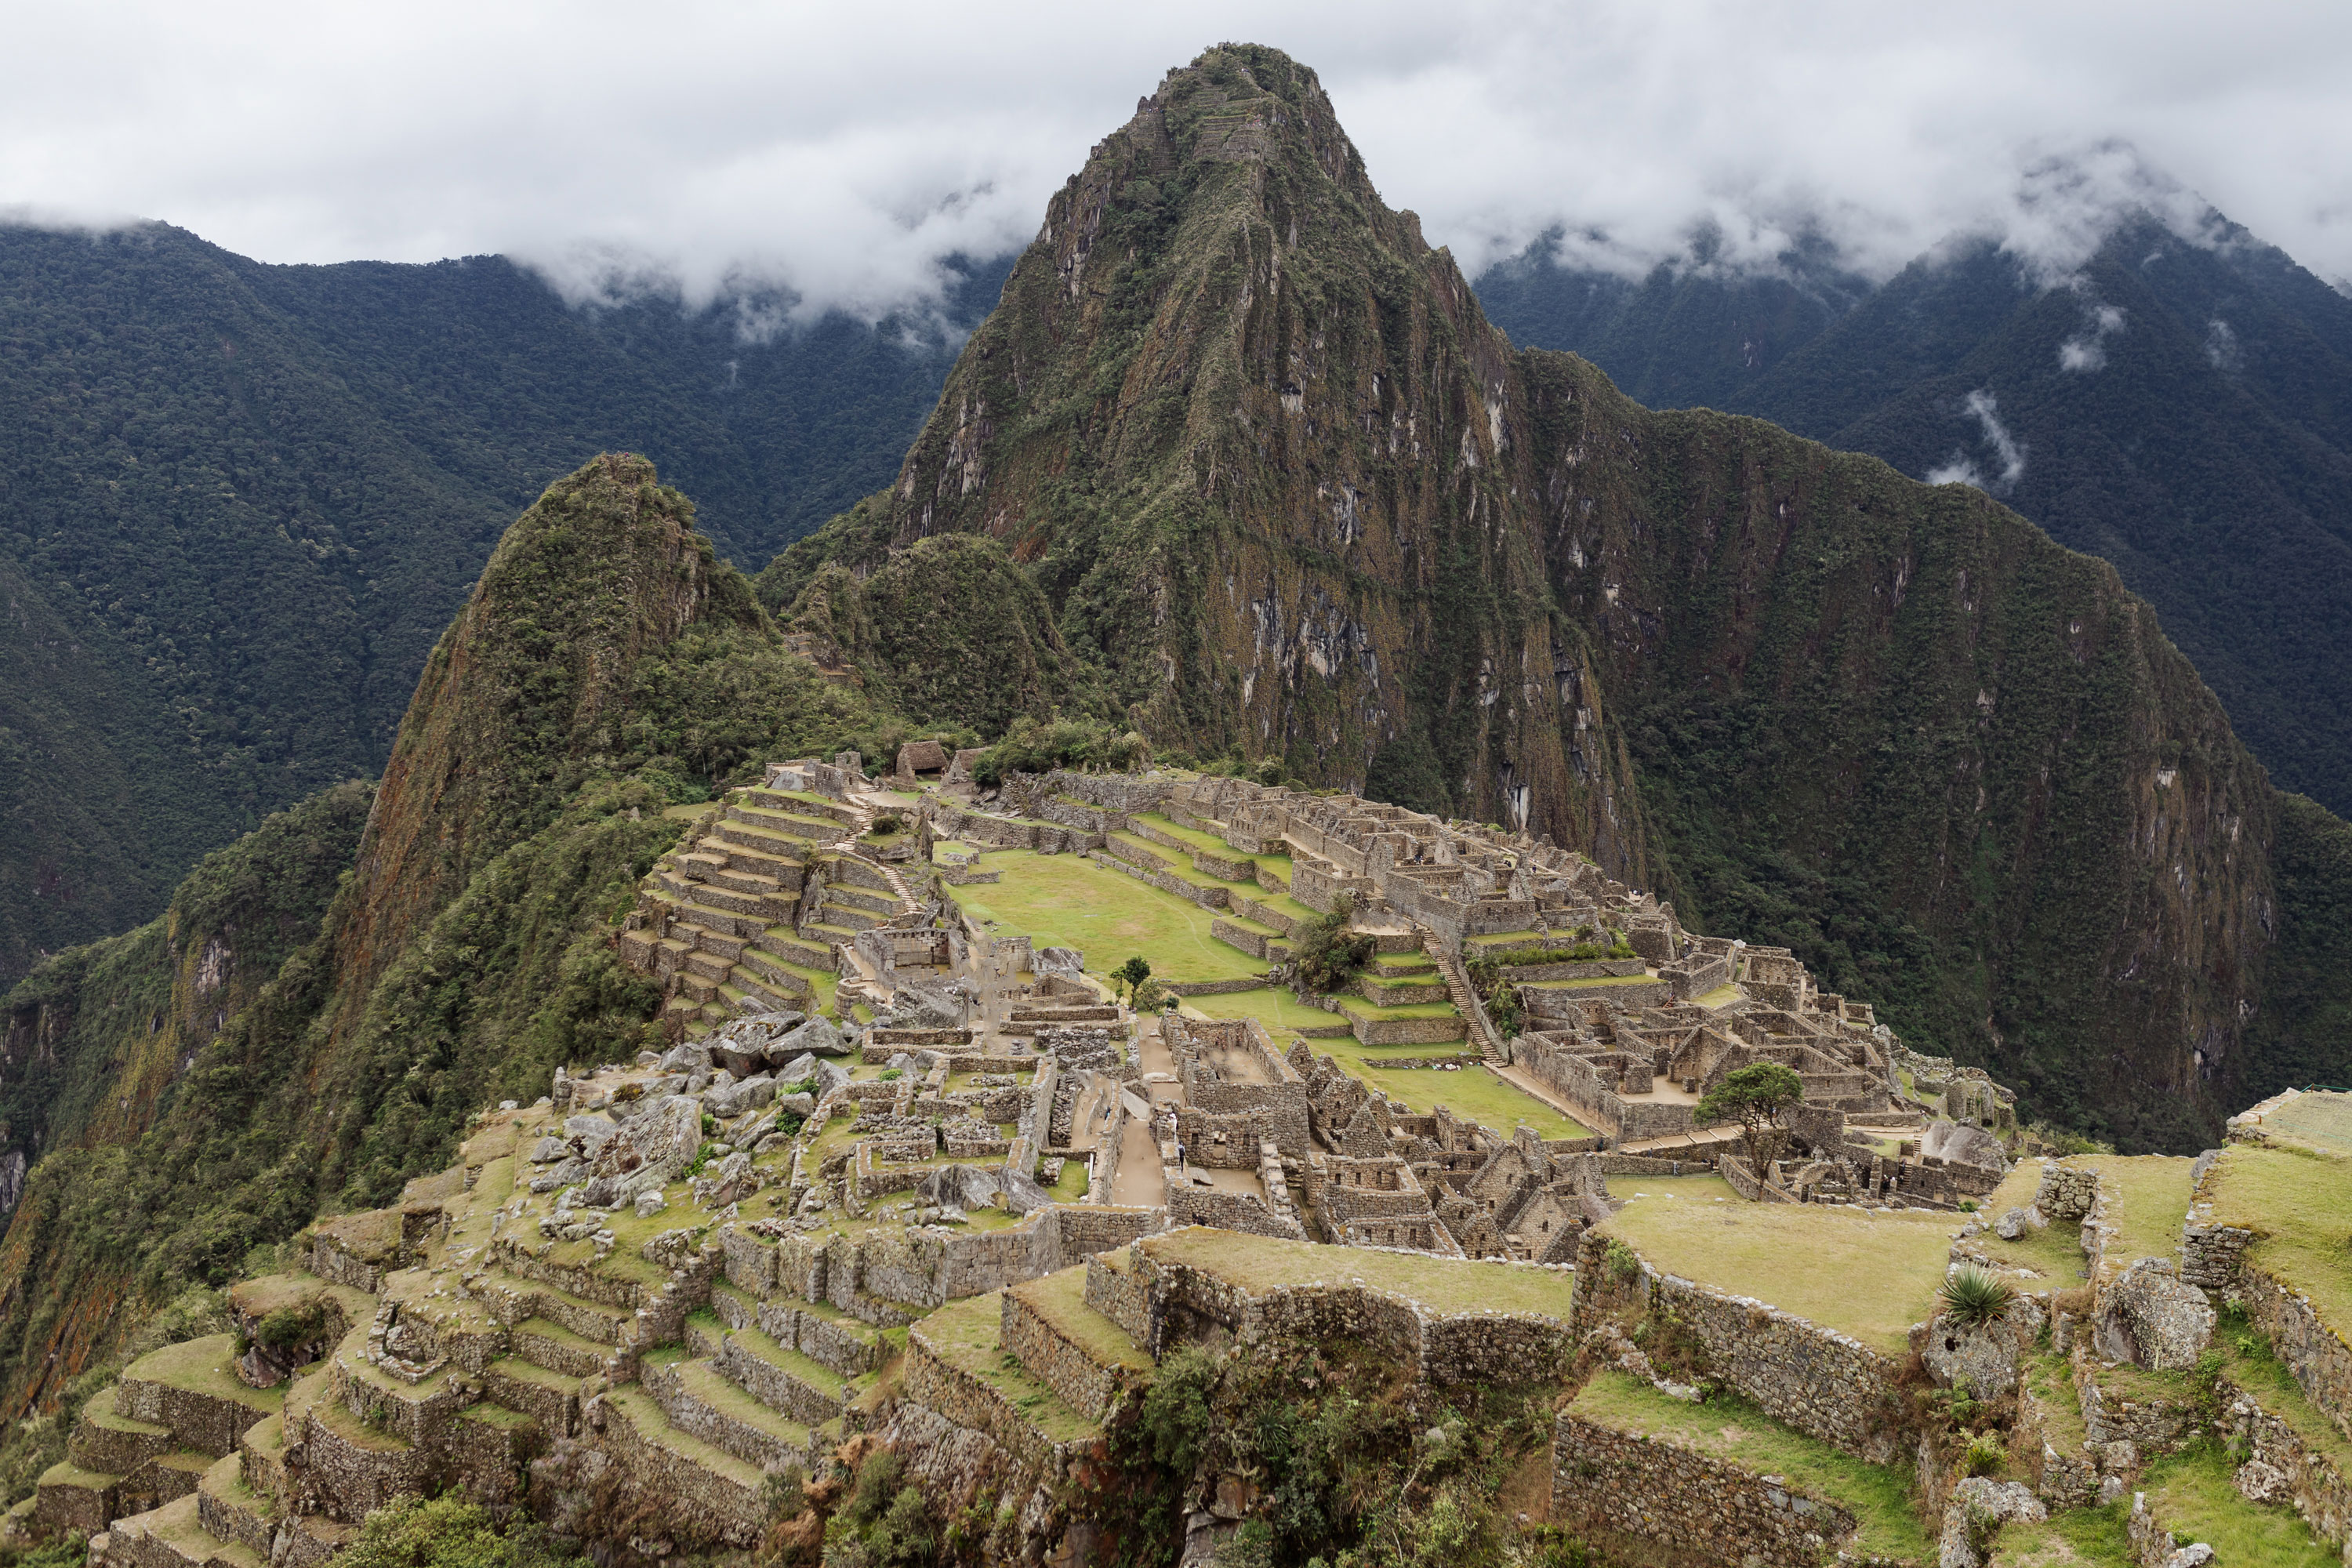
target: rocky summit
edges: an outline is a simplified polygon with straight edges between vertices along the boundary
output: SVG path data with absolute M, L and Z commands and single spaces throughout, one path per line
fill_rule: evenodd
M 1512 347 L 1410 216 L 1385 207 L 1311 72 L 1271 49 L 1231 45 L 1171 74 L 1055 199 L 893 483 L 746 579 L 644 457 L 600 454 L 521 514 L 426 664 L 380 784 L 341 784 L 201 862 L 160 921 L 45 963 L 8 995 L 0 1076 L 2 1549 L 116 1568 L 727 1561 L 833 1564 L 1885 1564 L 2328 1563 L 2352 1550 L 2352 1307 L 2339 1264 L 2352 1184 L 2352 1095 L 2284 1086 L 2341 1073 L 2347 830 L 2270 784 L 2145 604 L 1979 492 L 1922 484 L 1751 420 L 1642 410 L 1581 360 Z

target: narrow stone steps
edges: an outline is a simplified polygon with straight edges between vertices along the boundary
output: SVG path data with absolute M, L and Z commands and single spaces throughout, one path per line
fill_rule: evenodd
M 803 941 L 789 924 L 779 924 L 763 931 L 749 943 L 750 951 L 768 952 L 786 964 L 815 968 L 831 973 L 835 956 L 829 948 Z
M 752 822 L 731 818 L 719 821 L 702 841 L 706 846 L 715 842 L 728 846 L 731 851 L 740 849 L 800 863 L 808 849 L 808 841 L 782 833 L 772 828 Z
M 824 797 L 772 790 L 754 785 L 739 792 L 739 798 L 752 805 L 792 812 L 844 826 L 855 826 L 860 816 L 854 808 Z
M 812 818 L 770 807 L 740 805 L 730 806 L 727 815 L 729 820 L 765 829 L 775 835 L 814 847 L 822 847 L 837 841 L 842 835 L 844 825 Z
M 194 1492 L 202 1475 L 217 1461 L 216 1457 L 192 1449 L 178 1449 L 152 1458 L 123 1477 L 118 1507 L 152 1508 Z
M 290 1502 L 291 1479 L 287 1464 L 286 1419 L 281 1414 L 257 1424 L 241 1437 L 238 1453 L 242 1475 L 252 1490 L 268 1495 L 281 1510 Z
M 856 1380 L 881 1367 L 894 1352 L 883 1331 L 831 1307 L 786 1297 L 761 1300 L 719 1279 L 712 1282 L 710 1311 L 721 1331 L 706 1353 L 716 1356 L 725 1330 L 757 1329 L 784 1349 L 793 1350 L 842 1380 Z
M 736 969 L 738 973 L 748 973 L 760 988 L 778 996 L 791 998 L 790 1006 L 804 1010 L 816 993 L 812 979 L 797 972 L 796 967 L 758 948 L 748 949 Z
M 812 1450 L 811 1428 L 764 1405 L 722 1376 L 709 1359 L 683 1357 L 672 1353 L 658 1361 L 649 1357 L 641 1368 L 641 1380 L 673 1426 L 766 1470 L 779 1468 L 788 1461 L 807 1461 Z

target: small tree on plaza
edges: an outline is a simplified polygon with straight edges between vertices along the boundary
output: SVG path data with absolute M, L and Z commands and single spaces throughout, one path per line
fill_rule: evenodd
M 1111 973 L 1110 978 L 1126 985 L 1130 1004 L 1132 1004 L 1139 987 L 1150 979 L 1151 973 L 1150 965 L 1143 957 L 1138 955 L 1131 957 Z
M 1802 1101 L 1802 1084 L 1798 1073 L 1781 1063 L 1766 1060 L 1732 1071 L 1702 1099 L 1695 1111 L 1695 1122 L 1702 1127 L 1733 1120 L 1740 1123 L 1751 1166 L 1761 1183 L 1780 1114 L 1787 1107 Z

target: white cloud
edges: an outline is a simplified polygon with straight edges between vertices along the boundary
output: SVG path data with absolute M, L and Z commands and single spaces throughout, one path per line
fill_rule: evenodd
M 1963 400 L 1962 410 L 1979 422 L 1984 444 L 1990 447 L 2000 470 L 1990 480 L 1964 449 L 1956 449 L 1946 463 L 1930 469 L 1924 477 L 1928 484 L 1962 483 L 1999 495 L 2010 492 L 2022 476 L 2026 463 L 2025 448 L 2018 442 L 1999 417 L 1996 399 L 1989 389 L 1976 389 Z
M 2061 371 L 2085 374 L 2095 373 L 2104 368 L 2106 361 L 2105 340 L 2123 330 L 2126 316 L 2122 309 L 2096 302 L 2088 309 L 2084 331 L 2060 343 L 2057 353 Z
M 1955 228 L 1997 235 L 2055 279 L 2066 276 L 2122 206 L 2148 202 L 2193 234 L 2210 200 L 2328 278 L 2352 275 L 2352 169 L 2315 151 L 2352 145 L 2352 9 L 2255 0 L 2235 6 L 1990 0 L 1968 13 L 1843 0 L 1473 0 L 1437 10 L 1396 0 L 975 7 L 929 0 L 884 8 L 688 0 L 655 11 L 606 0 L 430 0 L 368 10 L 267 0 L 74 6 L 4 0 L 14 69 L 0 108 L 0 198 L 58 222 L 159 216 L 264 260 L 418 259 L 499 249 L 533 261 L 581 297 L 652 280 L 694 300 L 740 289 L 871 313 L 937 292 L 943 252 L 993 252 L 1026 242 L 1050 194 L 1162 74 L 1220 37 L 1253 37 L 1318 68 L 1381 188 L 1473 269 L 1563 224 L 1583 251 L 1626 269 L 1681 253 L 1697 222 L 1719 231 L 1719 265 L 1760 265 L 1809 228 L 1839 241 L 1865 270 L 1889 272 Z

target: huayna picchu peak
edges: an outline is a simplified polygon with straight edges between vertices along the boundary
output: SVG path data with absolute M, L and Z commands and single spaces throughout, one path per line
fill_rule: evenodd
M 161 919 L 37 966 L 0 1016 L 2 1552 L 114 1568 L 1029 1564 L 1888 1565 L 2325 1563 L 2352 1551 L 2352 1311 L 2339 1261 L 2352 1182 L 2352 1094 L 2312 1087 L 2352 1064 L 2352 828 L 2272 784 L 2147 603 L 1979 489 L 1927 484 L 1748 417 L 1643 409 L 1583 359 L 1511 343 L 1412 215 L 1387 207 L 1313 73 L 1273 48 L 1228 43 L 1169 75 L 1055 195 L 890 483 L 745 576 L 646 456 L 603 451 L 520 510 L 425 664 L 381 781 L 338 784 L 200 861 Z

